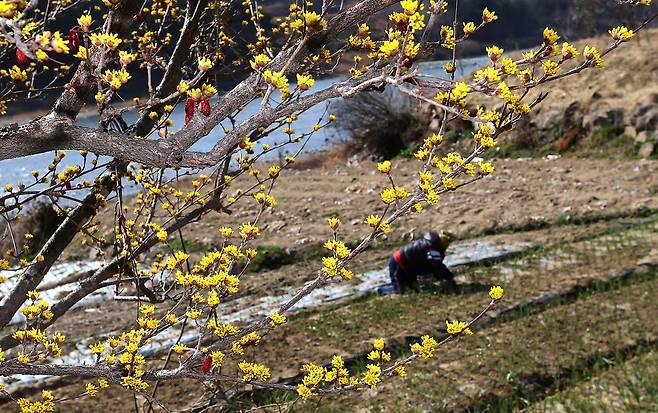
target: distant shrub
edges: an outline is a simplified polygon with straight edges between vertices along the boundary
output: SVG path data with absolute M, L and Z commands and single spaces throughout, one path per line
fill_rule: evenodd
M 400 154 L 412 143 L 418 142 L 426 130 L 430 119 L 429 115 L 418 101 L 396 90 L 387 89 L 382 92 L 371 92 L 358 95 L 351 99 L 345 99 L 335 103 L 333 107 L 338 119 L 333 125 L 333 132 L 341 139 L 345 140 L 351 153 L 365 153 L 376 159 L 390 159 Z

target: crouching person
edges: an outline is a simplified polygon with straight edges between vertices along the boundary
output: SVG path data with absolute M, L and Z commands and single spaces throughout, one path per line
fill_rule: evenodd
M 438 280 L 442 281 L 450 291 L 456 289 L 456 284 L 452 273 L 443 262 L 450 240 L 449 234 L 445 233 L 438 234 L 432 230 L 425 233 L 421 239 L 415 240 L 396 251 L 389 261 L 389 273 L 394 290 L 401 293 L 410 290 L 419 291 L 417 276 L 422 275 L 427 275 L 431 274 Z

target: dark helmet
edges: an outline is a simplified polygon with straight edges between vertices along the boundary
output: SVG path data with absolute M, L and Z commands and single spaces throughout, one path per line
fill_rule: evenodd
M 423 234 L 423 239 L 429 241 L 432 246 L 440 248 L 444 254 L 450 243 L 454 237 L 451 233 L 443 231 L 439 233 L 433 231 L 429 231 Z
M 438 245 L 438 244 L 440 240 L 439 234 L 433 231 L 428 231 L 423 234 L 423 239 L 429 241 L 431 245 Z

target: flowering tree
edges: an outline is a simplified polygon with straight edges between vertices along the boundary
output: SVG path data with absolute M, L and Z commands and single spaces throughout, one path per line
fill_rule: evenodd
M 47 114 L 0 128 L 0 160 L 57 151 L 47 171 L 33 170 L 30 183 L 7 183 L 0 207 L 12 247 L 0 259 L 5 292 L 0 303 L 0 376 L 27 374 L 78 377 L 87 381 L 79 397 L 92 397 L 112 383 L 145 397 L 149 405 L 168 410 L 153 390 L 158 382 L 185 379 L 288 390 L 305 399 L 321 394 L 357 391 L 406 374 L 406 367 L 419 358 L 431 358 L 439 346 L 471 332 L 470 326 L 504 296 L 502 288 L 493 286 L 483 310 L 473 320 L 448 322 L 446 338 L 439 342 L 428 335 L 411 347 L 411 356 L 393 360 L 382 339 L 375 340 L 365 372 L 349 372 L 340 356 L 334 357 L 329 368 L 308 363 L 303 381 L 294 386 L 271 381 L 269 368 L 257 360 L 245 360 L 244 348 L 258 345 L 269 330 L 281 327 L 290 309 L 311 291 L 329 282 L 349 282 L 353 275 L 347 266 L 379 236 L 390 231 L 391 222 L 440 202 L 440 195 L 480 180 L 494 172 L 493 164 L 477 160 L 509 129 L 544 99 L 543 86 L 586 70 L 603 68 L 605 55 L 629 40 L 656 15 L 632 30 L 622 26 L 610 29 L 611 45 L 603 51 L 587 45 L 582 52 L 547 27 L 537 47 L 514 59 L 495 46 L 486 48 L 490 63 L 467 80 L 455 79 L 456 50 L 461 42 L 498 18 L 494 12 L 484 8 L 480 22 L 459 22 L 459 1 L 422 1 L 362 0 L 349 6 L 333 1 L 291 3 L 288 15 L 272 20 L 257 1 L 247 0 L 240 5 L 212 0 L 171 1 L 104 0 L 104 5 L 78 1 L 0 0 L 1 109 L 3 113 L 42 97 L 57 96 Z M 415 188 L 397 186 L 391 161 L 380 162 L 377 169 L 391 185 L 381 192 L 382 208 L 364 216 L 364 238 L 351 250 L 340 239 L 340 216 L 327 220 L 333 235 L 325 244 L 327 255 L 318 265 L 317 275 L 271 315 L 240 326 L 221 321 L 223 300 L 239 292 L 241 278 L 257 253 L 250 243 L 260 236 L 264 210 L 279 207 L 271 191 L 315 133 L 336 119 L 328 114 L 306 131 L 293 130 L 300 115 L 317 104 L 333 98 L 345 98 L 387 86 L 435 107 L 440 123 L 439 132 L 428 136 L 414 156 L 420 161 Z M 138 300 L 123 304 L 138 307 L 134 327 L 88 347 L 96 362 L 79 366 L 57 363 L 69 343 L 56 325 L 73 307 L 94 292 L 109 285 L 131 286 Z M 256 219 L 218 228 L 225 242 L 195 261 L 186 251 L 163 248 L 181 229 L 215 211 L 228 214 L 248 202 L 260 205 Z M 74 248 L 74 240 L 99 250 L 106 260 L 59 301 L 50 303 L 37 292 L 47 274 L 68 249 Z M 27 206 L 45 196 L 52 201 L 64 219 L 35 254 L 29 253 L 32 233 L 18 240 L 11 231 Z M 442 134 L 449 122 L 460 119 L 476 124 L 472 152 L 465 154 L 441 151 Z M 443 76 L 423 74 L 414 64 L 440 47 L 452 51 Z M 164 365 L 148 358 L 142 350 L 149 341 L 173 331 L 178 338 L 168 349 Z M 52 412 L 60 399 L 46 390 L 39 400 L 15 399 L 22 412 Z M 314 77 L 334 72 L 340 60 L 353 59 L 348 78 L 317 89 Z M 112 234 L 98 234 L 97 214 L 113 207 L 115 226 Z M 386 9 L 392 9 L 384 32 L 374 33 L 365 21 Z M 81 126 L 78 117 L 84 107 L 95 105 L 99 120 L 97 128 Z M 264 155 L 295 143 L 295 154 L 272 164 Z M 242 79 L 225 92 L 218 93 L 215 80 L 230 73 Z M 66 149 L 80 151 L 80 163 L 63 167 Z M 208 135 L 214 141 L 209 151 L 194 151 L 192 146 Z M 276 130 L 288 138 L 274 146 L 261 141 Z M 492 104 L 471 109 L 467 104 L 478 95 L 491 98 Z M 123 191 L 127 183 L 139 188 L 129 208 Z M 260 102 L 257 110 L 238 119 L 251 102 Z M 624 0 L 627 6 L 650 5 L 651 0 Z M 438 19 L 450 13 L 453 24 L 438 27 Z M 184 109 L 184 122 L 174 123 L 173 114 Z M 189 330 L 196 333 L 193 342 L 180 340 Z M 24 319 L 21 325 L 9 324 L 19 313 Z

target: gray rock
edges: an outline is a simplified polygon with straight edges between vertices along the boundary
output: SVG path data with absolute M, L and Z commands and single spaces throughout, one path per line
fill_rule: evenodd
M 640 148 L 638 152 L 638 156 L 642 158 L 647 158 L 651 156 L 654 152 L 655 148 L 655 146 L 654 142 L 645 142 Z
M 658 125 L 658 108 L 654 107 L 648 111 L 635 119 L 635 127 L 639 130 L 654 130 Z
M 566 109 L 564 113 L 564 122 L 565 126 L 573 126 L 582 124 L 582 119 L 583 115 L 582 114 L 580 102 L 576 101 L 570 103 Z
M 552 127 L 558 123 L 560 119 L 560 114 L 557 110 L 552 110 L 540 118 L 536 120 L 538 128 L 542 130 L 546 130 Z
M 647 131 L 639 131 L 641 132 L 637 133 L 636 137 L 634 138 L 635 142 L 640 143 L 646 142 L 648 140 L 649 134 Z
M 654 105 L 650 103 L 642 103 L 637 105 L 634 109 L 629 112 L 629 116 L 633 119 L 636 119 L 644 115 L 652 109 L 654 108 Z
M 583 128 L 590 130 L 596 129 L 607 124 L 611 124 L 621 128 L 624 123 L 624 112 L 620 109 L 606 109 L 608 110 L 594 111 L 583 116 L 582 124 Z
M 627 125 L 625 128 L 623 133 L 628 137 L 634 139 L 636 138 L 638 134 L 636 129 L 633 126 Z

